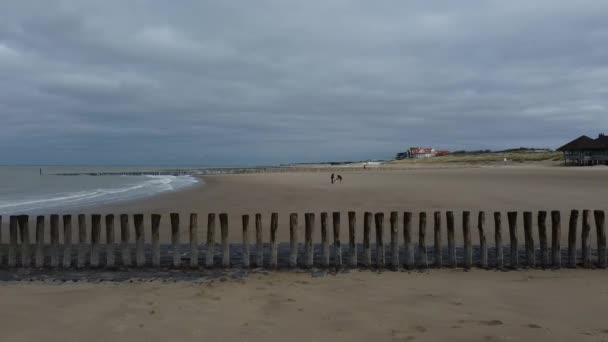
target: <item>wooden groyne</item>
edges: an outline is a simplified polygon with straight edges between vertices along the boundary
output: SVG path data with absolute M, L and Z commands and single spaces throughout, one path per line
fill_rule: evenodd
M 475 215 L 468 211 L 461 212 L 462 221 L 459 226 L 455 223 L 453 211 L 434 211 L 432 217 L 432 244 L 427 239 L 427 212 L 418 212 L 418 242 L 414 242 L 412 237 L 414 212 L 371 213 L 339 212 L 304 213 L 303 225 L 297 213 L 290 213 L 288 227 L 279 227 L 277 213 L 271 214 L 269 227 L 262 227 L 262 214 L 243 215 L 237 229 L 231 229 L 227 213 L 208 213 L 204 243 L 199 242 L 198 229 L 199 221 L 197 213 L 190 214 L 185 221 L 176 212 L 169 215 L 171 243 L 160 244 L 159 232 L 162 215 L 152 213 L 148 226 L 144 225 L 144 214 L 91 215 L 89 221 L 83 213 L 73 219 L 72 215 L 26 216 L 9 216 L 9 241 L 0 241 L 0 266 L 6 268 L 88 269 L 93 268 L 113 269 L 136 268 L 256 268 L 279 269 L 319 267 L 393 269 L 421 269 L 447 267 L 500 269 L 540 268 L 544 269 L 575 268 L 607 268 L 605 211 L 573 210 L 568 214 L 567 250 L 561 247 L 562 215 L 561 211 L 507 212 L 508 235 L 503 229 L 502 212 L 493 212 L 493 227 L 486 223 L 486 212 L 477 212 L 477 221 L 473 222 Z M 346 219 L 348 243 L 343 245 L 341 239 L 342 218 Z M 289 242 L 276 241 L 278 229 L 289 231 Z M 229 234 L 239 234 L 242 243 L 229 243 Z M 519 218 L 523 219 L 523 249 L 520 243 Z M 183 225 L 187 227 L 188 241 L 180 241 Z M 472 226 L 476 223 L 479 241 L 472 240 Z M 493 229 L 495 237 L 493 243 L 486 240 L 486 233 Z M 72 241 L 73 223 L 77 224 L 77 241 Z M 598 244 L 593 249 L 589 239 L 593 233 Z M 457 241 L 455 234 L 460 229 L 463 241 Z M 361 241 L 356 241 L 357 231 L 363 234 Z M 537 221 L 537 230 L 533 227 L 534 215 Z M 385 235 L 385 218 L 389 224 Z M 547 230 L 547 217 L 552 230 Z M 215 231 L 219 219 L 219 234 Z M 49 234 L 44 234 L 49 222 Z M 357 221 L 357 217 L 363 218 L 362 224 Z M 320 232 L 315 228 L 320 222 Z M 447 236 L 447 245 L 442 244 Z

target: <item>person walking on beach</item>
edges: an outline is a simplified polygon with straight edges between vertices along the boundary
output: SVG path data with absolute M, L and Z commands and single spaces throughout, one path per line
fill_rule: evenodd
M 338 183 L 342 183 L 342 176 L 341 175 L 337 175 L 337 180 L 340 182 Z
M 330 178 L 332 185 L 334 182 L 335 177 L 334 173 L 332 173 Z

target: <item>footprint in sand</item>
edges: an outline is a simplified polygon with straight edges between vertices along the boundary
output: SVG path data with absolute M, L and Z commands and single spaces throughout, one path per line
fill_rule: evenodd
M 428 330 L 424 327 L 419 325 L 415 326 L 413 326 L 412 329 L 417 332 L 422 333 L 426 332 Z
M 479 325 L 480 324 L 488 326 L 494 326 L 503 325 L 503 322 L 499 320 L 488 320 L 486 321 L 479 321 Z
M 526 327 L 536 329 L 543 328 L 539 325 L 535 324 L 527 324 Z

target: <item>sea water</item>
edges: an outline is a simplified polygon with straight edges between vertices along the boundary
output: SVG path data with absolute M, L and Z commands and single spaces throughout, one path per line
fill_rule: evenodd
M 196 184 L 199 180 L 191 176 L 174 176 L 170 175 L 150 176 L 138 176 L 116 175 L 93 176 L 89 175 L 66 176 L 54 175 L 58 173 L 132 172 L 147 172 L 169 170 L 175 170 L 175 167 L 126 167 L 114 166 L 110 167 L 40 166 L 0 166 L 0 214 L 15 214 L 37 212 L 46 212 L 51 209 L 68 209 L 101 204 L 150 196 L 164 192 L 182 189 Z

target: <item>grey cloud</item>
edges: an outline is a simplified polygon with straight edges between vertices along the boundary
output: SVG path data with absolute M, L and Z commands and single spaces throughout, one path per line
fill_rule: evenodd
M 594 134 L 608 125 L 608 45 L 608 3 L 597 1 L 412 1 L 323 1 L 289 2 L 275 0 L 206 2 L 182 1 L 175 3 L 144 1 L 8 1 L 0 2 L 0 117 L 5 126 L 0 129 L 0 160 L 4 163 L 114 163 L 248 164 L 345 159 L 386 158 L 411 145 L 430 145 L 446 149 L 503 148 L 525 145 L 555 147 L 578 134 Z

